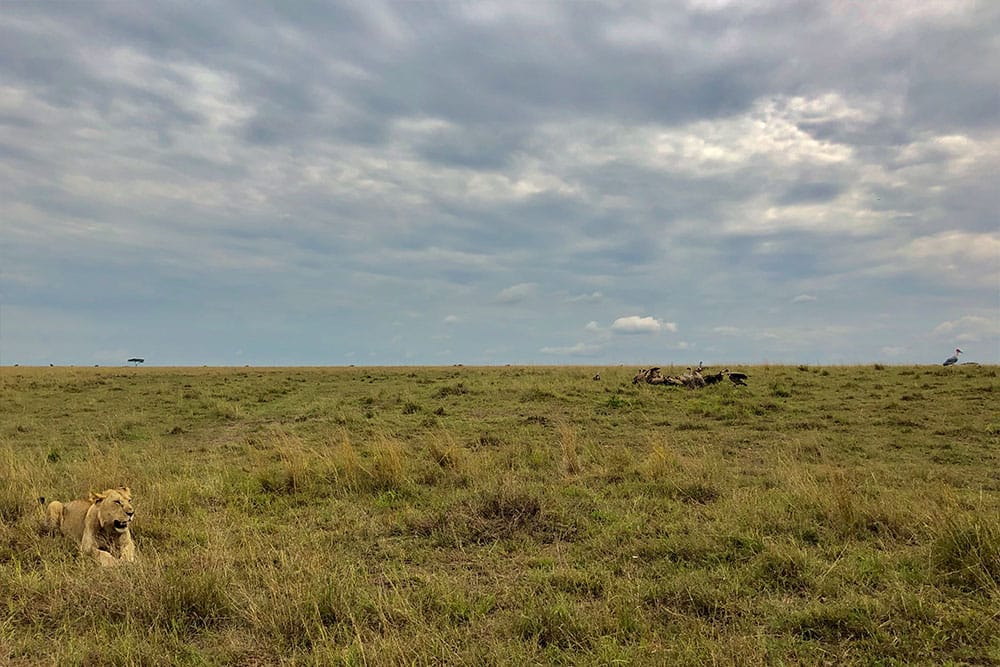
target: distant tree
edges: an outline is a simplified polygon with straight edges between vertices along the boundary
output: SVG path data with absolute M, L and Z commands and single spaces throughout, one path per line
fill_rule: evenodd
M 137 366 L 140 364 L 144 363 L 144 358 L 131 358 L 127 360 L 127 361 L 135 366 Z

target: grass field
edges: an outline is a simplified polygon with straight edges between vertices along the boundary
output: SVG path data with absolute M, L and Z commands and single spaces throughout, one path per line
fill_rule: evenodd
M 529 664 L 1000 664 L 1000 383 L 996 367 L 865 367 L 749 367 L 750 386 L 719 385 L 696 390 L 630 384 L 635 368 L 322 368 L 310 369 L 2 368 L 0 381 L 0 663 L 16 665 Z M 38 496 L 64 500 L 125 483 L 134 490 L 139 564 L 109 569 L 78 557 L 71 541 L 41 534 Z

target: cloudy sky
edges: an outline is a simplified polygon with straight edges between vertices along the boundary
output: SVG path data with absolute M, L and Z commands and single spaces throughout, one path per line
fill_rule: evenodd
M 1000 363 L 1000 3 L 939 0 L 696 0 L 664 2 L 240 2 L 3 2 L 0 6 L 0 364 L 106 364 L 141 355 L 151 365 L 533 364 L 854 363 L 939 363 L 958 345 L 968 361 Z

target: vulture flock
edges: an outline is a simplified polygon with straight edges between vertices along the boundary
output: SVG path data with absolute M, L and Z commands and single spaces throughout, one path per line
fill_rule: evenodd
M 657 367 L 642 369 L 633 377 L 633 384 L 645 383 L 655 385 L 681 386 L 693 389 L 715 384 L 721 382 L 727 377 L 733 384 L 746 386 L 747 374 L 740 372 L 732 372 L 727 368 L 717 373 L 704 373 L 705 369 L 700 365 L 693 370 L 689 366 L 683 374 L 675 376 L 665 376 L 661 374 L 661 369 Z

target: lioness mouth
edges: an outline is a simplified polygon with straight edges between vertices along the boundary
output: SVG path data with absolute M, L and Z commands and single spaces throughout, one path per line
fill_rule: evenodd
M 119 532 L 124 532 L 128 527 L 127 521 L 115 520 L 114 525 L 115 530 Z

